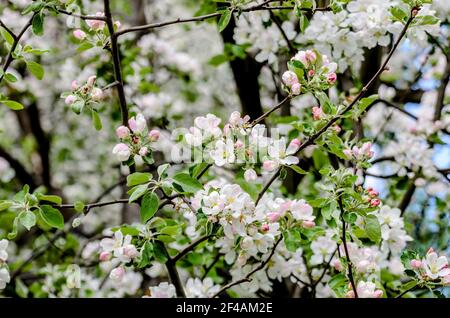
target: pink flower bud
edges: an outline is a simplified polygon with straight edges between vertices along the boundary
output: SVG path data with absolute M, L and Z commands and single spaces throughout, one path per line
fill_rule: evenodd
M 301 145 L 301 141 L 299 139 L 295 138 L 290 143 L 286 151 L 286 154 L 292 154 L 296 153 L 298 149 L 299 149 Z
M 149 138 L 151 142 L 155 142 L 159 140 L 160 136 L 160 132 L 157 130 L 151 130 L 149 133 Z
M 283 83 L 287 86 L 290 87 L 295 84 L 298 83 L 298 78 L 296 74 L 294 72 L 290 71 L 287 71 L 283 73 L 282 78 Z
M 241 120 L 241 114 L 237 111 L 235 111 L 231 113 L 229 120 L 229 124 L 235 126 L 239 125 L 239 124 Z
M 321 107 L 314 107 L 312 108 L 313 118 L 315 120 L 319 120 L 321 119 L 323 115 L 323 111 Z
M 98 30 L 104 27 L 105 22 L 101 20 L 87 20 L 86 22 L 91 29 L 94 30 Z M 98 12 L 97 11 L 96 16 L 100 17 L 104 17 L 104 13 L 102 12 Z
M 381 290 L 376 290 L 373 295 L 375 299 L 376 298 L 381 298 L 383 295 L 383 291 Z
M 111 256 L 111 253 L 109 252 L 103 251 L 105 252 L 101 252 L 99 256 L 99 260 L 102 262 L 104 262 L 110 260 Z
M 339 272 L 343 270 L 343 266 L 340 260 L 338 259 L 334 259 L 331 264 L 335 269 L 335 270 L 339 271 Z
M 311 70 L 308 71 L 308 75 L 309 77 L 313 77 L 315 75 L 315 71 L 311 69 Z
M 355 298 L 355 294 L 353 290 L 351 290 L 347 292 L 346 297 L 347 298 Z
M 257 178 L 257 172 L 256 174 L 255 170 L 251 169 L 247 169 L 244 174 L 244 177 L 247 182 L 255 181 Z
M 420 260 L 414 259 L 410 261 L 410 264 L 413 269 L 418 269 L 422 267 L 422 262 Z
M 292 94 L 296 96 L 301 94 L 301 85 L 300 83 L 296 83 L 292 85 L 291 90 Z
M 96 78 L 96 76 L 94 75 L 92 76 L 90 76 L 87 81 L 87 85 L 91 87 L 95 84 Z
M 307 228 L 312 228 L 316 226 L 315 222 L 313 221 L 303 221 L 302 223 L 302 227 Z
M 270 228 L 268 224 L 263 224 L 261 227 L 261 231 L 265 232 L 269 231 Z
M 118 138 L 123 139 L 129 136 L 130 133 L 130 129 L 129 131 L 128 127 L 121 125 L 123 126 L 119 126 L 116 130 L 116 134 Z
M 113 148 L 112 152 L 115 156 L 116 154 L 117 159 L 122 162 L 128 160 L 131 154 L 131 152 L 129 148 L 126 144 L 123 143 L 119 143 Z
M 225 123 L 223 130 L 224 134 L 225 134 L 227 135 L 231 130 L 230 124 L 228 122 L 226 125 Z
M 275 169 L 277 165 L 275 161 L 269 160 L 267 160 L 263 162 L 263 168 L 264 170 L 269 172 L 274 170 Z
M 113 281 L 120 282 L 123 278 L 125 274 L 125 269 L 121 266 L 112 270 L 110 274 L 110 277 Z
M 433 248 L 431 247 L 430 247 L 427 252 L 427 254 L 430 254 L 435 252 Z
M 84 40 L 86 37 L 86 33 L 83 31 L 79 29 L 75 30 L 73 32 L 74 37 L 79 40 Z
M 235 143 L 234 147 L 237 149 L 241 149 L 243 146 L 244 145 L 241 140 L 237 140 Z
M 137 130 L 137 126 L 136 119 L 133 117 L 128 120 L 128 125 L 131 130 L 132 132 L 133 130 L 133 132 Z
M 102 89 L 96 87 L 92 89 L 91 93 L 91 97 L 93 101 L 98 101 L 102 100 L 104 96 L 103 93 Z
M 145 157 L 148 153 L 149 152 L 147 147 L 143 147 L 139 150 L 139 154 L 141 157 Z
M 381 200 L 379 199 L 372 199 L 370 202 L 370 204 L 372 207 L 376 207 L 380 205 L 381 204 Z
M 333 128 L 334 129 L 336 133 L 340 133 L 342 129 L 341 128 L 339 125 L 334 125 Z
M 73 95 L 68 95 L 65 99 L 65 104 L 70 105 L 74 103 L 76 99 L 77 98 Z
M 312 64 L 316 61 L 317 57 L 314 51 L 310 50 L 307 50 L 305 53 L 306 60 L 310 63 Z
M 71 86 L 72 90 L 75 90 L 79 88 L 78 82 L 75 80 L 74 79 L 71 83 Z
M 272 222 L 277 222 L 280 218 L 281 217 L 281 213 L 277 212 L 270 212 L 268 213 L 267 214 L 267 218 L 270 222 L 274 223 Z
M 336 73 L 331 73 L 327 75 L 327 82 L 330 84 L 334 84 L 336 82 L 337 78 L 337 77 Z
M 353 157 L 353 153 L 352 150 L 348 149 L 344 149 L 343 152 L 345 156 L 349 159 L 351 159 Z

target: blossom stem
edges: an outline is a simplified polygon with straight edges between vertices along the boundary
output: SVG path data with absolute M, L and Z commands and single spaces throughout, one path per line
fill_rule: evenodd
M 1 76 L 0 77 L 0 83 L 1 83 L 5 75 L 7 70 L 14 59 L 13 54 L 18 45 L 20 40 L 24 34 L 27 30 L 32 24 L 33 19 L 37 13 L 34 13 L 22 29 L 17 36 L 13 36 L 14 41 L 6 59 L 3 66 L 3 72 Z M 9 30 L 8 33 L 13 34 Z M 3 22 L 1 25 L 4 27 Z
M 339 197 L 338 200 L 339 207 L 341 212 L 340 216 L 342 223 L 342 241 L 347 262 L 348 266 L 348 276 L 356 299 L 357 297 L 358 299 L 358 294 L 355 282 L 354 280 L 352 267 L 353 267 L 348 250 L 346 236 L 346 223 L 344 219 L 344 209 L 342 201 L 342 197 Z
M 252 280 L 251 277 L 254 274 L 265 267 L 269 262 L 274 254 L 277 247 L 281 241 L 282 241 L 283 237 L 281 234 L 280 236 L 274 245 L 269 255 L 266 259 L 266 260 L 262 262 L 245 276 L 246 277 L 231 282 L 222 287 L 218 292 L 211 297 L 212 298 L 218 297 L 219 296 L 224 292 L 230 288 L 234 286 L 238 285 L 244 282 L 249 282 Z
M 411 291 L 417 288 L 418 286 L 418 284 L 417 284 L 413 286 L 412 287 L 407 289 L 401 293 L 397 296 L 394 298 L 401 298 L 406 294 Z

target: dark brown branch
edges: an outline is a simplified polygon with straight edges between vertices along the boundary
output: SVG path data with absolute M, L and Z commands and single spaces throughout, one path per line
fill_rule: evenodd
M 128 121 L 129 117 L 127 104 L 125 94 L 124 87 L 124 83 L 122 75 L 118 44 L 117 41 L 117 36 L 114 29 L 114 24 L 110 7 L 110 0 L 104 0 L 104 5 L 105 17 L 108 30 L 110 34 L 111 46 L 111 53 L 114 67 L 115 79 L 118 84 L 116 85 L 119 98 L 122 119 L 122 123 L 124 126 L 128 126 Z
M 193 242 L 181 251 L 174 257 L 172 259 L 173 262 L 175 263 L 179 261 L 181 259 L 187 254 L 191 251 L 195 249 L 195 247 L 202 243 L 203 242 L 214 236 L 215 235 L 207 235 L 200 238 Z
M 271 259 L 274 254 L 277 247 L 282 240 L 283 238 L 281 235 L 274 245 L 269 255 L 266 259 L 266 260 L 262 262 L 245 276 L 244 278 L 231 282 L 228 284 L 224 286 L 215 294 L 210 298 L 214 298 L 217 297 L 227 290 L 232 287 L 240 284 L 244 282 L 249 282 L 252 280 L 251 277 L 252 275 L 265 267 Z
M 338 200 L 339 207 L 341 212 L 340 216 L 342 223 L 342 241 L 347 262 L 348 268 L 348 275 L 352 288 L 354 292 L 355 298 L 358 298 L 358 294 L 356 286 L 353 275 L 353 267 L 348 250 L 347 246 L 346 233 L 346 223 L 344 219 L 344 213 L 345 213 L 342 201 L 342 197 L 339 197 Z
M 17 37 L 13 31 L 4 24 L 2 20 L 0 20 L 0 26 L 4 28 L 11 36 L 15 41 L 17 38 Z
M 92 20 L 103 21 L 107 21 L 106 17 L 102 16 L 86 15 L 81 15 L 71 12 L 62 9 L 58 9 L 57 11 L 62 14 L 74 17 L 79 18 L 83 20 Z
M 36 13 L 34 13 L 27 23 L 22 29 L 17 36 L 16 36 L 6 59 L 3 66 L 3 73 L 0 77 L 0 83 L 1 83 L 5 75 L 7 70 L 14 59 L 13 54 L 18 45 L 20 40 L 29 27 L 32 25 L 32 21 Z

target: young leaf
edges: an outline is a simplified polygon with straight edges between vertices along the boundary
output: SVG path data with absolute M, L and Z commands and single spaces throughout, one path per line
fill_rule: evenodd
M 92 109 L 91 114 L 93 123 L 96 130 L 98 131 L 102 129 L 102 124 L 101 119 L 97 111 L 93 110 Z
M 146 173 L 136 172 L 127 176 L 127 186 L 129 187 L 149 182 L 152 178 L 152 176 L 150 173 Z
M 62 204 L 62 198 L 56 195 L 46 195 L 39 193 L 35 195 L 37 197 L 39 201 L 45 201 L 57 204 L 58 205 Z
M 25 107 L 20 103 L 15 101 L 9 100 L 4 101 L 0 102 L 4 104 L 8 107 L 13 110 L 21 110 Z
M 381 239 L 381 227 L 377 217 L 374 215 L 367 215 L 365 219 L 365 228 L 368 238 L 372 241 L 376 243 L 379 243 Z
M 307 171 L 304 170 L 299 167 L 300 166 L 294 165 L 290 165 L 289 168 L 290 168 L 299 174 L 303 175 L 307 174 Z
M 218 24 L 219 28 L 219 32 L 221 32 L 226 28 L 229 23 L 231 19 L 232 13 L 230 10 L 224 10 L 219 20 Z
M 43 78 L 44 74 L 44 70 L 42 66 L 38 63 L 33 61 L 27 61 L 26 64 L 29 71 L 39 80 L 40 80 Z
M 32 30 L 35 35 L 40 36 L 44 34 L 44 15 L 42 15 L 42 13 L 35 15 L 32 21 Z
M 14 75 L 10 73 L 6 73 L 4 77 L 5 77 L 5 79 L 11 83 L 13 83 L 17 82 L 17 78 Z
M 180 173 L 172 177 L 176 184 L 177 184 L 186 192 L 190 193 L 194 193 L 202 189 L 203 187 L 202 185 L 198 180 L 193 178 L 189 175 L 185 173 Z
M 141 206 L 140 212 L 141 218 L 141 222 L 145 224 L 148 220 L 150 220 L 157 211 L 159 206 L 159 199 L 157 195 L 153 192 L 148 192 L 143 196 Z
M 20 222 L 23 226 L 29 230 L 36 224 L 36 217 L 34 213 L 30 211 L 26 211 L 22 213 L 21 213 L 19 218 Z
M 39 210 L 40 214 L 40 215 L 45 222 L 46 223 L 50 226 L 59 229 L 63 229 L 64 227 L 64 219 L 60 211 L 48 205 L 42 205 Z
M 129 201 L 130 203 L 136 200 L 142 196 L 144 195 L 148 188 L 148 185 L 146 184 L 142 185 L 140 185 L 132 189 L 132 192 L 129 198 Z

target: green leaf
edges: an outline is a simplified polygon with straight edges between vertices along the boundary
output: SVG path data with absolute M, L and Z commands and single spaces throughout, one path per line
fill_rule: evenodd
M 192 178 L 189 174 L 185 173 L 179 173 L 172 178 L 175 182 L 175 183 L 182 187 L 183 190 L 188 193 L 194 193 L 202 189 L 203 189 L 203 187 L 201 183 L 196 179 Z
M 305 32 L 306 29 L 309 25 L 309 21 L 307 17 L 303 14 L 300 17 L 300 28 L 301 32 Z
M 143 196 L 140 211 L 141 218 L 141 222 L 145 224 L 146 222 L 152 218 L 157 211 L 159 206 L 159 199 L 157 195 L 153 192 L 148 192 Z
M 162 242 L 156 240 L 153 246 L 153 253 L 156 260 L 161 263 L 164 263 L 168 261 L 169 257 L 165 248 Z
M 408 15 L 402 8 L 395 6 L 390 9 L 390 12 L 396 21 L 397 20 L 403 22 L 408 19 Z
M 218 24 L 219 28 L 219 32 L 221 32 L 226 28 L 230 21 L 232 16 L 232 12 L 229 10 L 224 10 L 219 20 Z
M 42 79 L 44 76 L 44 70 L 42 66 L 38 63 L 33 61 L 27 61 L 26 64 L 28 69 L 38 80 L 42 80 Z
M 0 29 L 0 32 L 2 36 L 9 45 L 12 46 L 14 42 L 14 39 L 9 32 L 7 32 L 2 26 Z
M 102 128 L 102 124 L 101 119 L 97 111 L 93 110 L 91 112 L 92 121 L 94 126 L 97 131 L 100 131 Z
M 152 178 L 152 175 L 149 173 L 136 172 L 127 176 L 127 186 L 129 187 L 145 183 L 149 182 Z
M 13 202 L 11 201 L 1 200 L 0 203 L 0 212 L 8 209 L 8 208 L 12 206 Z
M 8 107 L 13 110 L 21 110 L 25 107 L 20 103 L 15 101 L 9 100 L 5 100 L 7 101 L 2 101 L 0 102 L 4 104 Z
M 36 196 L 37 197 L 39 201 L 45 201 L 54 203 L 58 205 L 61 205 L 62 203 L 62 198 L 56 195 L 46 195 L 39 193 L 37 193 Z
M 130 203 L 137 200 L 139 198 L 145 194 L 148 189 L 148 185 L 146 184 L 142 185 L 140 185 L 130 190 L 129 193 L 131 190 L 131 194 L 129 198 L 129 203 Z
M 17 278 L 16 277 L 15 284 L 15 291 L 19 297 L 23 298 L 27 298 L 28 292 L 28 287 L 23 283 L 21 279 Z
M 19 217 L 19 220 L 22 225 L 29 231 L 36 223 L 36 217 L 34 213 L 30 211 L 26 211 L 22 213 L 21 213 Z
M 76 201 L 74 205 L 75 210 L 80 213 L 83 213 L 85 209 L 85 204 L 81 201 Z
M 92 43 L 88 42 L 82 42 L 78 48 L 77 47 L 77 52 L 81 53 L 82 52 L 92 48 L 93 47 L 95 46 Z
M 229 58 L 224 54 L 220 54 L 215 56 L 214 56 L 209 60 L 208 64 L 213 65 L 211 66 L 216 66 L 220 65 L 229 61 Z
M 303 170 L 303 169 L 296 165 L 290 165 L 289 168 L 290 168 L 296 172 L 297 173 L 303 175 L 307 174 L 307 171 Z
M 39 210 L 40 214 L 40 215 L 44 221 L 46 223 L 50 226 L 59 229 L 63 229 L 64 227 L 64 220 L 63 216 L 60 211 L 48 205 L 42 205 Z
M 35 35 L 40 36 L 44 34 L 44 15 L 41 13 L 35 15 L 32 21 L 32 30 Z
M 379 243 L 381 239 L 381 227 L 377 217 L 374 215 L 367 215 L 365 218 L 365 230 L 369 239 L 375 243 Z
M 141 257 L 139 262 L 137 266 L 139 268 L 144 268 L 150 265 L 151 261 L 153 257 L 153 245 L 148 241 L 146 241 L 143 246 L 141 252 Z
M 158 175 L 160 178 L 164 178 L 167 174 L 167 170 L 170 166 L 170 164 L 166 163 L 168 164 L 163 164 L 159 166 L 158 165 L 157 171 Z
M 19 219 L 17 216 L 14 220 L 13 225 L 12 231 L 9 233 L 8 233 L 7 237 L 9 240 L 14 239 L 17 235 L 18 231 L 18 227 Z
M 10 73 L 6 73 L 4 76 L 5 79 L 11 83 L 13 83 L 17 82 L 17 78 L 12 74 Z
M 433 25 L 439 23 L 440 21 L 439 19 L 433 16 L 428 15 L 426 16 L 419 16 L 415 18 L 412 24 L 412 25 L 417 26 L 429 25 Z

